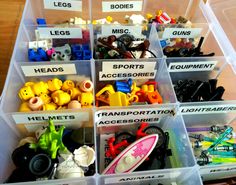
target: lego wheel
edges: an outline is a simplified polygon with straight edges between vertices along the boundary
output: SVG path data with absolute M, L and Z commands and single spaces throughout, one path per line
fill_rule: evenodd
M 135 141 L 135 139 L 134 135 L 130 134 L 132 133 L 126 132 L 120 132 L 122 133 L 118 133 L 115 137 L 116 141 L 115 139 L 115 144 L 119 143 L 124 140 L 127 140 L 129 144 L 130 143 L 131 143 Z
M 164 143 L 166 138 L 165 135 L 165 134 L 162 129 L 156 126 L 148 126 L 148 127 L 144 129 L 144 133 L 148 134 L 149 135 L 154 134 L 158 134 L 159 138 L 158 137 L 158 141 L 156 145 L 156 148 L 158 148 Z
M 128 132 L 120 132 L 122 133 L 118 133 L 115 137 L 115 141 L 114 143 L 115 145 L 123 141 L 124 140 L 128 140 L 126 141 L 130 144 L 134 142 L 135 140 L 135 136 Z M 125 149 L 125 147 L 121 147 L 120 150 L 121 151 Z

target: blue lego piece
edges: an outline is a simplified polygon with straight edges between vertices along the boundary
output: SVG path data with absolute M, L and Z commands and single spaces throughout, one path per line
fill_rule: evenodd
M 125 93 L 131 93 L 131 89 L 132 81 L 130 78 L 127 82 L 116 81 L 115 83 L 115 87 L 116 91 L 119 91 Z
M 81 51 L 82 50 L 81 45 L 77 44 L 73 44 L 72 46 L 71 44 L 71 48 L 73 52 Z
M 47 54 L 45 53 L 47 52 L 42 49 L 42 48 L 38 48 L 37 51 L 33 50 L 34 49 L 29 49 L 28 52 L 28 57 L 30 61 L 47 61 L 49 60 Z
M 75 53 L 75 60 L 83 60 L 83 52 L 81 51 L 79 51 Z
M 82 49 L 85 50 L 90 50 L 90 48 L 88 44 L 84 44 L 83 46 L 82 44 Z
M 83 54 L 83 59 L 86 60 L 90 60 L 91 58 L 91 53 L 90 48 L 88 44 L 84 44 L 83 46 L 82 44 Z
M 163 39 L 165 40 L 160 40 L 161 47 L 164 48 L 170 44 L 170 43 L 169 39 Z
M 45 26 L 46 24 L 46 20 L 42 18 L 37 18 L 37 20 L 36 20 L 38 25 L 41 26 Z
M 116 89 L 117 91 L 125 93 L 130 93 L 131 91 L 129 87 L 121 86 L 117 86 Z
M 43 61 L 49 60 L 48 59 L 46 51 L 41 48 L 39 48 L 38 47 L 37 52 L 39 55 L 39 57 L 40 55 Z
M 129 79 L 127 82 L 130 87 L 131 87 L 133 83 L 132 80 L 133 79 Z
M 82 45 L 82 46 L 78 44 L 73 44 L 75 45 L 71 45 L 72 53 L 72 59 L 75 60 L 87 60 L 91 59 L 91 53 L 90 48 L 88 44 Z
M 91 51 L 89 50 L 84 50 L 83 53 L 83 59 L 86 60 L 90 60 L 91 58 Z
M 77 44 L 73 44 L 72 46 L 71 44 L 72 56 L 72 60 L 82 60 L 83 58 L 82 50 L 81 45 Z

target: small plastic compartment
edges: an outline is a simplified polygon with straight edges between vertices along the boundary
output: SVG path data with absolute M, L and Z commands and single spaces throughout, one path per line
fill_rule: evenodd
M 154 26 L 150 25 L 145 26 L 143 25 L 139 25 L 131 24 L 127 25 L 113 24 L 105 24 L 101 25 L 94 25 L 94 59 L 131 59 L 154 58 L 159 58 L 163 57 L 162 49 L 159 42 L 157 32 Z
M 147 60 L 142 60 L 137 60 L 133 61 L 127 60 L 111 61 L 101 60 L 95 61 L 96 70 L 95 95 L 96 105 L 97 107 L 106 106 L 134 106 L 150 104 L 176 103 L 176 99 L 174 93 L 170 80 L 170 77 L 166 67 L 165 59 L 151 59 Z
M 51 116 L 59 120 L 68 121 L 75 120 L 80 121 L 80 116 L 85 114 L 87 118 L 91 112 L 91 107 L 93 107 L 94 98 L 93 93 L 93 87 L 94 87 L 92 79 L 91 63 L 87 61 L 81 61 L 78 63 L 35 63 L 35 65 L 27 65 L 30 63 L 15 63 L 11 66 L 7 82 L 5 85 L 5 90 L 2 96 L 1 109 L 12 121 L 18 124 L 28 122 L 36 123 L 48 118 Z
M 223 56 L 224 54 L 221 49 L 221 45 L 219 45 L 217 40 L 215 37 L 211 27 L 205 23 L 194 23 L 194 21 L 191 25 L 185 24 L 174 24 L 156 25 L 158 32 L 159 39 L 163 50 L 163 54 L 169 58 L 180 57 L 206 57 L 219 56 Z
M 51 25 L 39 26 L 27 24 L 27 25 L 24 24 L 20 27 L 17 41 L 15 45 L 15 52 L 13 56 L 13 60 L 19 62 L 27 62 L 25 61 L 34 62 L 40 62 L 49 61 L 53 62 L 57 61 L 84 60 L 90 60 L 92 57 L 92 41 L 90 38 L 90 30 L 92 30 L 91 25 L 67 25 L 63 26 L 57 25 Z
M 102 110 L 95 113 L 96 132 L 98 153 L 97 159 L 98 165 L 98 172 L 103 175 L 105 175 L 104 178 L 114 177 L 122 174 L 123 177 L 138 176 L 146 174 L 143 176 L 160 173 L 165 173 L 165 169 L 170 169 L 192 167 L 195 165 L 195 161 L 189 145 L 189 142 L 183 122 L 182 117 L 177 115 L 173 116 L 176 109 L 174 105 L 169 104 L 164 106 L 159 105 L 140 110 L 141 109 L 134 108 Z M 131 153 L 138 154 L 139 151 L 135 149 L 138 145 L 142 153 L 139 158 L 144 160 L 137 162 L 137 159 L 132 157 Z M 150 149 L 150 143 L 144 143 L 147 141 L 158 135 L 157 145 L 152 143 L 153 150 Z M 126 159 L 130 158 L 134 163 L 122 168 L 122 164 L 123 157 Z M 135 181 L 135 178 L 130 181 Z M 150 153 L 146 154 L 148 150 Z M 147 160 L 144 159 L 148 156 Z
M 27 0 L 25 6 L 24 14 L 23 15 L 22 19 L 23 23 L 30 24 L 36 23 L 36 19 L 38 18 L 42 18 L 46 19 L 47 24 L 54 24 L 70 22 L 71 17 L 72 19 L 76 17 L 84 20 L 85 21 L 90 20 L 90 8 L 91 6 L 90 1 L 84 0 L 69 0 L 71 1 L 65 0 L 60 1 L 58 0 L 53 1 L 49 0 L 41 0 L 37 1 L 31 0 Z M 88 22 L 82 22 L 82 20 L 76 20 L 80 22 L 79 24 L 85 24 Z
M 62 171 L 63 165 L 63 159 L 57 167 L 56 171 L 55 171 L 58 178 L 52 179 L 46 179 L 47 175 L 44 176 L 43 174 L 49 174 L 50 170 L 55 168 L 47 167 L 46 163 L 40 168 L 36 172 L 32 167 L 32 171 L 27 173 L 27 168 L 34 163 L 36 168 L 36 154 L 38 157 L 38 164 L 40 164 L 40 159 L 49 162 L 47 166 L 50 166 L 50 160 L 54 165 L 55 159 L 51 160 L 52 159 L 50 154 L 44 151 L 36 150 L 40 153 L 37 154 L 27 147 L 27 143 L 34 140 L 29 137 L 36 137 L 34 132 L 43 126 L 47 127 L 48 125 L 46 120 L 40 124 L 25 124 L 29 129 L 29 133 L 24 133 L 19 134 L 17 126 L 15 124 L 11 129 L 5 120 L 1 117 L 0 119 L 1 123 L 0 137 L 2 142 L 0 142 L 1 148 L 1 154 L 0 159 L 1 163 L 0 172 L 0 183 L 11 183 L 18 178 L 19 184 L 26 184 L 25 178 L 27 180 L 27 184 L 67 184 L 65 183 L 74 184 L 88 184 L 95 185 L 96 180 L 94 175 L 96 172 L 95 163 L 89 166 L 91 172 L 93 169 L 93 173 L 83 177 L 75 176 L 71 173 L 70 175 L 62 177 L 60 175 L 60 168 Z M 58 129 L 62 128 L 61 125 L 63 125 L 66 127 L 63 131 L 64 144 L 65 141 L 66 136 L 72 136 L 71 132 L 73 129 L 73 135 L 77 132 L 83 133 L 87 132 L 86 137 L 82 136 L 77 140 L 82 139 L 86 145 L 91 148 L 84 148 L 91 150 L 92 147 L 94 147 L 94 135 L 92 121 L 89 126 L 88 122 L 82 126 L 71 122 L 69 123 L 60 122 L 60 123 L 55 124 L 55 128 L 58 135 L 59 134 Z M 26 155 L 26 157 L 19 162 L 16 164 L 19 165 L 17 172 L 15 171 L 15 177 L 12 176 L 11 181 L 9 178 L 13 171 L 17 168 L 12 159 L 12 153 L 16 148 L 20 147 L 19 142 L 21 141 L 21 149 L 18 149 L 18 152 L 15 152 L 14 159 L 20 158 L 22 155 Z M 35 182 L 36 175 L 31 175 L 38 173 L 37 179 L 42 178 L 39 181 Z M 23 141 L 20 140 L 28 136 L 28 140 Z M 79 173 L 79 170 L 74 168 L 74 172 Z M 69 161 L 67 164 L 73 166 L 71 160 L 71 164 Z M 72 170 L 66 166 L 65 170 Z M 19 173 L 23 174 L 22 175 L 19 180 Z M 50 169 L 48 170 L 41 171 L 44 169 Z M 27 151 L 28 150 L 28 153 L 24 153 Z M 61 152 L 63 150 L 60 148 Z M 24 164 L 24 167 L 21 166 Z M 81 145 L 77 145 L 80 147 Z M 21 178 L 21 182 L 19 181 Z M 72 149 L 72 147 L 69 148 Z
M 179 169 L 175 169 L 167 170 L 155 171 L 149 172 L 144 174 L 143 172 L 136 172 L 132 174 L 126 174 L 111 176 L 101 176 L 99 180 L 99 184 L 104 185 L 114 185 L 112 184 L 128 185 L 132 184 L 133 185 L 163 185 L 170 185 L 168 184 L 174 185 L 179 184 L 190 185 L 195 184 L 202 185 L 202 182 L 200 177 L 199 172 L 196 168 L 183 168 Z
M 190 104 L 186 107 L 183 107 L 181 110 L 187 131 L 190 137 L 190 141 L 193 148 L 194 147 L 193 151 L 200 168 L 200 173 L 202 177 L 203 181 L 221 179 L 235 176 L 235 156 L 232 157 L 233 150 L 235 141 L 235 124 L 236 112 L 235 114 L 236 106 L 235 102 L 231 102 L 203 103 L 204 108 L 202 107 L 198 107 L 194 104 Z M 224 141 L 220 141 L 221 137 Z M 214 137 L 218 135 L 215 139 Z M 215 143 L 219 141 L 218 144 Z M 191 110 L 193 111 L 186 111 Z
M 208 20 L 209 24 L 210 22 L 214 28 L 214 30 L 213 30 L 216 35 L 219 42 L 226 55 L 231 57 L 231 61 L 235 71 L 236 71 L 236 62 L 235 64 L 236 56 L 236 34 L 235 30 L 236 16 L 236 2 L 233 0 L 228 0 L 224 2 L 223 1 L 215 0 L 210 0 L 205 3 L 201 5 L 204 14 Z
M 177 99 L 182 105 L 186 103 L 192 102 L 199 103 L 213 101 L 219 101 L 236 100 L 236 95 L 235 91 L 234 86 L 235 75 L 232 69 L 231 65 L 229 65 L 224 57 L 204 57 L 202 58 L 177 58 L 167 59 L 168 67 L 173 85 Z
M 143 16 L 145 19 L 147 13 L 154 15 L 154 19 L 157 11 L 160 10 L 167 13 L 171 17 L 176 18 L 179 16 L 184 16 L 187 18 L 192 18 L 193 16 L 196 20 L 203 19 L 199 17 L 194 17 L 199 12 L 198 3 L 192 0 L 183 0 L 176 2 L 171 0 L 163 1 L 159 0 L 154 2 L 155 1 L 139 0 L 133 0 L 129 1 L 125 0 L 121 1 L 111 0 L 92 0 L 92 20 L 98 23 L 110 23 L 118 22 L 122 24 L 128 22 L 124 19 L 126 15 L 130 16 L 134 14 L 138 15 L 136 18 L 134 15 L 134 19 L 133 23 L 143 23 L 143 18 L 139 16 Z

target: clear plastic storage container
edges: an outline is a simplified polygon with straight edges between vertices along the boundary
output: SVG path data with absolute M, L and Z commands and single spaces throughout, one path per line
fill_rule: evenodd
M 236 37 L 234 32 L 235 10 L 236 3 L 232 0 L 223 1 L 217 0 L 210 0 L 205 4 L 200 0 L 163 1 L 139 0 L 124 1 L 106 0 L 36 0 L 27 0 L 13 53 L 8 75 L 0 103 L 0 113 L 4 116 L 4 121 L 1 117 L 0 144 L 2 151 L 0 158 L 0 183 L 4 182 L 14 168 L 11 158 L 11 154 L 20 138 L 32 132 L 48 119 L 53 119 L 56 124 L 62 124 L 74 127 L 93 127 L 95 131 L 96 171 L 95 176 L 81 178 L 22 183 L 21 184 L 107 184 L 149 184 L 179 185 L 202 184 L 199 171 L 204 181 L 214 179 L 233 176 L 235 172 L 235 164 L 226 164 L 199 167 L 196 162 L 186 128 L 214 124 L 235 126 L 236 97 L 235 82 L 236 57 L 234 41 Z M 151 125 L 156 126 L 169 133 L 170 138 L 169 147 L 172 151 L 172 156 L 167 157 L 165 169 L 154 169 L 123 174 L 102 175 L 106 161 L 104 156 L 106 139 L 119 131 L 125 130 L 135 133 L 140 122 L 147 122 Z M 76 110 L 68 109 L 41 111 L 19 112 L 19 108 L 22 102 L 17 95 L 19 90 L 27 81 L 46 81 L 53 78 L 58 78 L 63 81 L 68 79 L 78 81 L 86 79 L 92 81 L 94 88 L 86 99 L 90 102 L 88 107 Z M 157 82 L 157 89 L 163 100 L 162 104 L 153 104 L 135 103 L 130 106 L 116 106 L 98 105 L 96 101 L 96 94 L 104 87 L 109 87 L 117 81 L 130 85 L 129 77 L 139 85 L 149 80 Z M 118 37 L 123 34 L 132 34 L 139 41 L 148 39 L 150 43 L 147 59 L 97 59 L 96 45 L 99 37 L 106 37 L 114 33 Z M 180 103 L 173 84 L 186 79 L 207 81 L 211 79 L 217 79 L 217 86 L 222 86 L 225 90 L 222 97 L 223 101 L 189 102 Z M 28 53 L 29 46 L 34 48 L 35 44 L 49 47 L 52 45 L 58 47 L 68 44 L 87 44 L 91 53 L 91 58 L 85 60 L 63 61 L 56 60 L 52 62 L 46 61 L 29 62 Z M 166 57 L 162 51 L 163 41 L 168 42 L 172 38 L 177 40 L 187 34 L 191 34 L 187 41 L 193 38 L 195 46 L 202 41 L 201 50 L 205 55 L 214 52 L 215 56 L 195 57 Z M 189 27 L 178 24 L 161 24 L 157 27 L 153 25 L 143 24 L 143 16 L 145 19 L 147 14 L 151 14 L 155 17 L 156 13 L 162 15 L 164 19 L 166 14 L 171 18 L 185 17 L 193 24 Z M 37 18 L 46 19 L 46 25 L 37 25 Z M 121 94 L 114 97 L 114 101 L 124 98 Z M 105 92 L 105 97 L 115 91 Z M 124 102 L 133 94 L 129 94 Z M 113 24 L 116 20 L 120 23 Z M 147 91 L 153 91 L 152 87 Z
M 22 24 L 19 29 L 18 38 L 15 44 L 16 51 L 12 58 L 13 61 L 18 62 L 30 62 L 29 65 L 34 65 L 34 62 L 42 62 L 49 61 L 53 62 L 58 61 L 83 60 L 90 60 L 92 57 L 92 40 L 89 36 L 92 34 L 92 30 L 91 25 L 71 25 L 67 24 L 63 26 L 58 25 L 54 25 L 38 26 L 35 24 Z M 88 54 L 84 55 L 82 51 L 87 50 Z M 82 49 L 82 47 L 86 47 L 86 49 Z M 77 53 L 81 51 L 81 54 Z
M 97 133 L 96 133 L 98 153 L 97 159 L 98 165 L 98 171 L 102 176 L 101 184 L 118 183 L 122 183 L 122 178 L 126 178 L 133 177 L 124 184 L 135 183 L 137 178 L 141 178 L 145 179 L 145 176 L 154 176 L 153 178 L 159 179 L 158 174 L 165 173 L 164 177 L 175 175 L 175 172 L 180 175 L 186 168 L 195 166 L 195 161 L 193 157 L 193 153 L 191 151 L 186 131 L 184 126 L 182 117 L 178 115 L 173 116 L 176 110 L 174 105 L 169 104 L 164 106 L 157 105 L 141 110 L 137 108 L 115 109 L 97 111 L 95 114 L 95 121 Z M 157 147 L 162 147 L 162 143 L 169 143 L 167 148 L 171 150 L 171 155 L 166 149 L 165 156 L 166 154 L 165 165 L 156 161 L 150 166 L 146 165 L 145 167 L 149 169 L 144 171 L 134 171 L 129 174 L 128 173 L 116 174 L 108 174 L 104 176 L 104 170 L 107 166 L 112 161 L 112 157 L 108 155 L 111 148 L 109 142 L 110 138 L 115 137 L 114 147 L 122 142 L 122 138 L 130 138 L 126 140 L 129 142 L 131 138 L 130 134 L 138 138 L 138 135 L 136 131 L 142 129 L 142 131 L 148 130 L 150 125 L 152 129 L 152 134 L 158 133 L 160 139 L 157 143 Z M 143 127 L 143 122 L 149 123 Z M 157 127 L 163 131 L 156 131 Z M 148 182 L 154 182 L 150 178 Z M 175 176 L 177 181 L 179 176 Z M 162 153 L 164 156 L 164 148 Z M 154 149 L 154 152 L 159 149 Z
M 33 0 L 27 0 L 25 6 L 25 10 L 22 19 L 22 23 L 29 24 L 31 24 L 36 23 L 36 19 L 38 18 L 42 18 L 46 19 L 47 24 L 55 24 L 60 23 L 67 22 L 71 19 L 69 18 L 74 18 L 76 17 L 81 18 L 85 20 L 90 20 L 90 8 L 91 6 L 90 1 L 82 0 L 75 0 L 67 1 L 65 0 L 61 1 L 57 0 L 53 1 L 47 0 L 41 0 L 37 1 Z
M 203 21 L 204 19 L 205 18 L 201 17 L 198 16 L 202 13 L 201 12 L 196 1 L 190 0 L 183 0 L 176 2 L 170 1 L 172 0 L 164 1 L 154 1 L 156 2 L 145 0 L 135 0 L 129 1 L 125 0 L 123 1 L 107 0 L 103 0 L 95 1 L 97 0 L 92 0 L 92 20 L 97 20 L 107 18 L 105 17 L 110 16 L 113 18 L 113 22 L 117 21 L 121 23 L 125 23 L 125 17 L 126 15 L 130 16 L 133 14 L 140 14 L 145 17 L 147 13 L 149 13 L 155 15 L 158 10 L 162 10 L 162 11 L 167 13 L 170 17 L 174 17 L 175 18 L 179 16 L 183 16 L 187 18 L 191 18 L 189 19 L 194 22 Z M 138 20 L 136 21 L 140 21 L 142 20 Z
M 15 124 L 11 129 L 5 120 L 1 117 L 0 119 L 1 123 L 1 127 L 0 134 L 1 140 L 0 144 L 1 148 L 0 163 L 1 161 L 0 174 L 0 184 L 4 184 L 4 183 L 8 178 L 16 167 L 14 165 L 11 157 L 12 153 L 19 143 L 20 139 L 24 138 L 25 136 L 24 134 L 20 134 Z M 92 176 L 90 176 L 78 178 L 71 178 L 65 179 L 67 178 L 61 179 L 47 180 L 30 182 L 26 182 L 16 183 L 19 184 L 71 184 L 75 185 L 80 184 L 84 184 L 84 185 L 88 184 L 95 185 L 96 183 L 96 175 Z M 71 126 L 66 125 L 64 122 L 60 122 L 59 124 L 65 125 L 68 128 L 78 128 L 78 125 L 74 124 L 71 121 Z M 31 133 L 35 131 L 37 128 L 46 124 L 47 125 L 46 121 L 40 125 L 34 126 L 32 125 L 34 129 L 33 129 Z M 11 184 L 16 184 L 14 183 L 8 183 Z M 92 126 L 93 127 L 91 124 L 90 127 Z
M 201 104 L 203 100 L 206 101 L 219 101 L 223 100 L 225 101 L 230 100 L 232 101 L 236 99 L 235 94 L 236 96 L 235 89 L 233 88 L 234 80 L 236 77 L 230 65 L 229 65 L 224 57 L 205 57 L 201 58 L 167 58 L 168 69 L 172 82 L 175 87 L 174 87 L 177 98 L 182 105 L 192 101 L 197 105 Z M 201 88 L 202 82 L 210 83 L 212 79 L 216 80 L 213 90 L 213 85 L 210 85 L 212 89 Z M 190 83 L 199 81 L 199 85 L 193 88 L 185 86 L 185 85 L 181 86 L 180 82 L 181 83 L 187 80 L 190 86 L 192 85 Z M 220 90 L 223 96 L 216 98 L 216 94 L 220 94 Z M 181 97 L 186 95 L 191 98 Z M 195 98 L 198 96 L 201 98 L 197 100 Z M 187 100 L 181 100 L 186 99 Z
M 186 109 L 190 110 L 190 108 L 194 108 L 194 104 L 189 104 L 189 105 L 185 107 L 181 107 L 180 112 L 182 112 L 183 117 L 187 130 L 193 130 L 193 128 L 209 128 L 214 125 L 221 127 L 228 126 L 232 127 L 234 132 L 235 126 L 235 115 L 236 117 L 235 108 L 236 110 L 235 102 L 224 102 L 220 103 L 204 103 L 205 108 L 209 107 L 212 108 L 225 109 L 225 111 L 219 111 L 213 110 L 210 112 L 187 112 Z M 234 163 L 226 162 L 228 163 L 216 164 L 211 164 L 211 163 L 206 165 L 200 166 L 200 173 L 203 181 L 219 179 L 236 176 L 235 175 L 235 163 Z M 194 134 L 198 132 L 188 132 Z M 222 156 L 217 156 L 220 157 Z
M 55 110 L 48 108 L 42 109 L 38 111 L 27 111 L 19 112 L 19 107 L 25 102 L 20 99 L 18 94 L 20 89 L 25 86 L 25 82 L 38 82 L 43 81 L 47 86 L 49 80 L 57 78 L 63 82 L 67 80 L 72 80 L 76 86 L 76 82 L 82 82 L 85 80 L 90 80 L 92 83 L 92 78 L 91 63 L 87 61 L 71 63 L 36 63 L 33 65 L 28 65 L 28 62 L 22 63 L 13 63 L 10 69 L 9 78 L 4 91 L 5 93 L 1 103 L 1 109 L 6 116 L 11 120 L 10 123 L 15 123 L 20 124 L 28 122 L 35 123 L 41 122 L 50 117 L 54 117 L 57 121 L 72 121 L 83 122 L 84 120 L 80 118 L 85 114 L 85 118 L 88 119 L 92 109 L 89 107 L 93 107 L 93 90 L 88 94 L 84 94 L 84 103 L 85 107 L 81 109 L 64 109 L 63 106 L 67 104 L 65 104 L 58 107 L 60 109 Z M 64 101 L 68 101 L 68 94 L 66 100 L 62 97 L 57 100 Z M 27 92 L 20 91 L 20 95 L 22 93 L 28 97 L 25 93 L 29 94 L 27 89 Z M 71 91 L 71 95 L 76 94 L 77 91 Z M 35 92 L 39 86 L 34 90 L 33 90 L 31 85 L 31 89 Z M 44 88 L 42 89 L 38 91 L 44 92 Z M 69 93 L 69 91 L 63 90 L 65 92 Z M 72 95 L 70 99 L 72 101 Z M 82 104 L 82 98 L 81 101 Z
M 102 25 L 93 25 L 94 50 L 94 59 L 109 59 L 113 60 L 120 59 L 125 59 L 129 60 L 133 59 L 154 58 L 159 58 L 163 57 L 163 53 L 159 41 L 157 32 L 155 27 L 150 24 L 146 26 L 133 24 L 125 25 L 104 24 Z M 108 42 L 109 37 L 113 37 L 111 36 L 115 36 L 116 40 L 111 43 Z M 109 54 L 109 51 L 112 51 L 112 49 L 116 51 L 118 56 Z M 127 55 L 126 51 L 130 51 L 128 52 L 131 53 L 131 56 Z
M 95 61 L 96 72 L 95 93 L 96 105 L 97 107 L 104 106 L 123 106 L 124 107 L 129 105 L 132 106 L 151 104 L 174 103 L 177 101 L 176 100 L 170 80 L 170 77 L 167 70 L 165 60 L 163 59 L 155 59 L 149 60 L 145 59 L 141 60 L 134 60 L 136 61 L 122 60 L 115 61 L 109 60 L 101 60 Z M 118 100 L 118 91 L 126 93 L 128 104 L 124 103 L 120 104 L 114 100 Z M 101 97 L 108 91 L 109 97 L 104 96 L 107 103 L 101 105 L 102 101 Z M 142 100 L 145 96 L 149 97 L 148 93 L 153 96 L 153 100 L 149 98 Z M 122 99 L 123 93 L 119 99 L 122 103 Z M 154 94 L 156 90 L 160 96 Z M 132 80 L 132 84 L 129 84 L 129 80 Z M 153 89 L 148 88 L 153 85 Z M 107 87 L 112 86 L 111 89 Z M 123 84 L 127 86 L 125 88 Z M 131 93 L 131 96 L 127 94 Z M 139 88 L 136 90 L 134 89 Z M 129 92 L 127 91 L 132 90 Z M 153 93 L 153 95 L 150 94 Z
M 226 56 L 230 57 L 229 60 L 232 64 L 234 67 L 234 71 L 236 68 L 235 62 L 236 58 L 236 50 L 235 52 L 236 44 L 236 34 L 235 30 L 236 16 L 235 9 L 236 11 L 236 2 L 233 0 L 222 1 L 218 0 L 208 0 L 206 3 L 201 5 L 204 13 L 210 25 L 212 25 L 214 33 L 217 37 L 224 52 Z

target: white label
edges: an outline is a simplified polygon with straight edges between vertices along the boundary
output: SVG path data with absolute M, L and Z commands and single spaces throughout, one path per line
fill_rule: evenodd
M 185 115 L 190 114 L 205 114 L 216 113 L 220 113 L 235 112 L 236 110 L 236 105 L 232 104 L 227 104 L 223 105 L 210 105 L 194 106 L 186 106 L 180 107 L 180 110 L 181 114 Z
M 127 73 L 129 72 L 124 73 L 126 72 L 99 72 L 99 80 L 102 81 L 117 80 L 121 80 L 129 78 L 136 79 L 154 79 L 156 75 L 156 70 L 149 72 L 148 72 L 131 71 L 131 72 Z
M 53 28 L 45 27 L 40 27 L 38 28 L 40 39 L 61 38 L 65 39 L 72 38 L 82 38 L 82 29 L 80 28 L 61 28 L 57 27 Z
M 171 72 L 182 72 L 199 71 L 212 71 L 215 67 L 217 63 L 217 61 L 209 61 L 197 62 L 193 62 L 189 61 L 191 62 L 174 62 L 169 64 L 168 71 Z
M 44 0 L 44 8 L 47 9 L 59 10 L 74 11 L 82 11 L 82 1 L 80 0 Z
M 200 36 L 202 29 L 203 28 L 165 28 L 162 38 L 193 38 L 200 37 Z
M 130 34 L 134 36 L 134 37 L 138 37 L 142 36 L 142 26 L 129 26 L 113 25 L 102 25 L 102 28 L 101 35 L 104 36 L 114 35 L 119 36 L 125 34 Z
M 216 166 L 218 167 L 213 167 L 211 164 L 211 167 L 202 167 L 200 170 L 200 174 L 202 178 L 203 181 L 207 181 L 212 180 L 224 178 L 227 176 L 227 177 L 231 177 L 235 176 L 236 170 L 236 169 L 235 165 L 227 165 L 227 167 L 225 167 L 226 165 L 223 167 L 219 167 L 219 165 Z
M 122 62 L 103 62 L 102 67 L 102 72 L 99 72 L 99 79 L 100 81 L 117 80 L 121 80 L 126 78 L 139 79 L 154 79 L 157 71 L 155 70 L 156 62 L 130 62 L 126 63 Z
M 102 2 L 102 11 L 105 12 L 123 12 L 138 11 L 142 11 L 143 1 L 110 1 L 106 2 Z
M 163 174 L 154 174 L 150 175 L 146 175 L 134 176 L 125 177 L 127 176 L 122 177 L 118 177 L 108 178 L 105 179 L 105 184 L 114 184 L 128 182 L 140 181 L 149 180 L 154 180 L 155 178 L 155 182 L 158 182 L 159 179 L 165 178 L 165 175 Z
M 171 115 L 175 115 L 175 111 L 174 108 L 148 108 L 143 110 L 133 109 L 125 109 L 113 110 L 109 110 L 97 111 L 95 114 L 95 122 L 98 127 L 110 125 L 121 125 L 130 124 L 138 122 L 157 122 L 161 121 L 159 120 L 162 116 Z
M 47 122 L 40 124 L 33 123 L 35 124 L 24 124 L 24 125 L 28 132 L 34 132 L 39 129 L 43 127 L 48 126 Z M 58 126 L 63 126 L 61 125 L 68 127 L 77 127 L 79 126 L 74 124 L 76 123 L 71 123 L 69 122 L 65 124 L 64 122 L 62 123 L 56 123 L 53 125 Z
M 57 75 L 73 74 L 77 74 L 75 64 L 58 64 L 56 65 L 41 65 L 25 66 L 21 66 L 23 72 L 25 76 L 40 76 Z
M 135 72 L 139 71 L 146 72 L 154 72 L 156 64 L 158 63 L 154 62 L 144 62 L 146 61 L 140 62 L 127 62 L 127 63 L 122 61 L 122 62 L 107 61 L 102 63 L 102 72 L 128 72 L 132 71 Z
M 205 174 L 218 173 L 231 172 L 231 174 L 234 170 L 234 172 L 236 171 L 236 167 L 234 166 L 230 167 L 230 166 L 226 167 L 222 167 L 218 168 L 220 167 L 214 167 L 216 168 L 213 167 L 204 169 L 203 167 L 200 171 L 202 173 L 200 174 Z
M 49 113 L 43 112 L 45 113 L 37 114 L 29 114 L 31 113 L 25 114 L 14 114 L 12 115 L 14 120 L 17 123 L 15 124 L 30 123 L 41 123 L 49 120 L 50 119 L 54 121 L 55 122 L 59 122 L 64 121 L 62 122 L 77 121 L 88 121 L 89 119 L 89 113 L 87 112 L 83 112 L 71 113 L 67 112 L 63 113 Z

